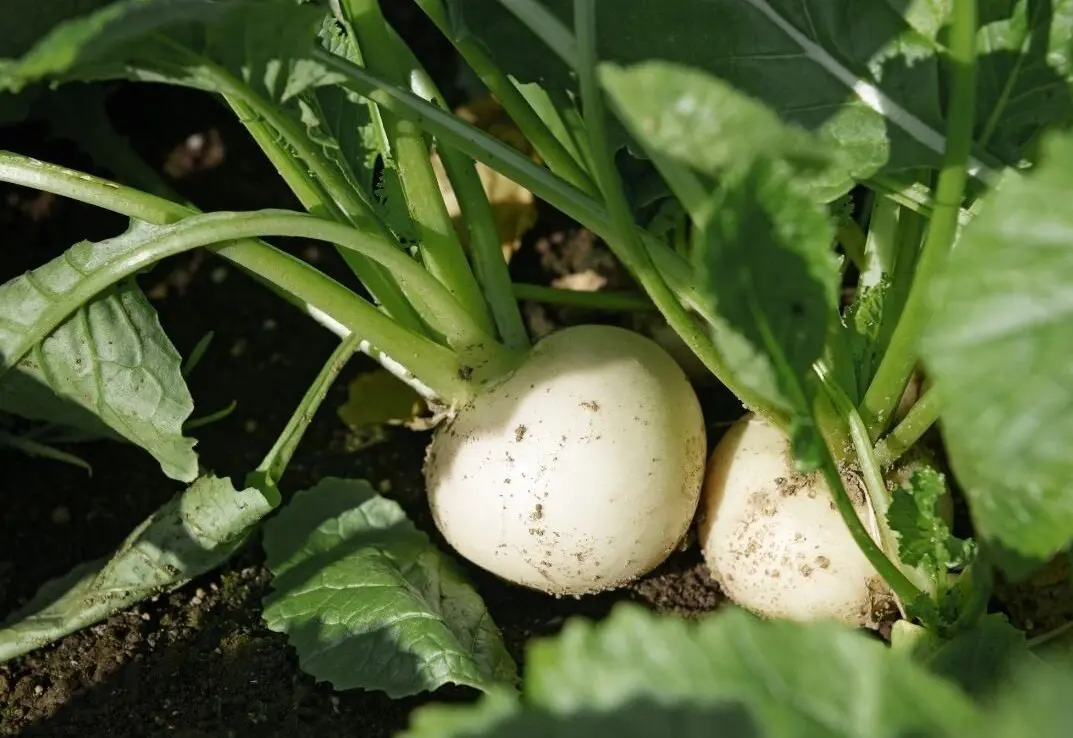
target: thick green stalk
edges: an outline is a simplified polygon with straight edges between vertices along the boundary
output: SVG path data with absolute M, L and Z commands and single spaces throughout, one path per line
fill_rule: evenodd
M 514 83 L 499 67 L 480 43 L 470 34 L 464 33 L 460 35 L 453 32 L 443 0 L 415 0 L 419 6 L 449 41 L 496 99 L 551 170 L 568 182 L 591 195 L 596 193 L 596 186 L 585 170 L 556 137 L 524 97 Z
M 603 205 L 542 167 L 536 165 L 505 144 L 412 94 L 380 79 L 346 60 L 315 49 L 312 55 L 325 66 L 342 75 L 353 90 L 375 101 L 387 110 L 411 117 L 431 133 L 506 176 L 604 239 L 612 248 L 622 250 L 621 238 L 610 215 Z M 639 228 L 635 229 L 656 269 L 677 298 L 713 325 L 719 322 L 710 300 L 701 295 L 695 287 L 691 265 L 657 238 Z M 746 404 L 764 413 L 765 402 L 739 383 L 714 350 L 702 350 L 698 357 Z M 776 425 L 784 425 L 785 419 L 773 414 L 771 418 Z
M 587 127 L 590 138 L 596 180 L 608 205 L 616 238 L 608 242 L 616 256 L 642 286 L 669 324 L 710 370 L 750 409 L 781 427 L 787 423 L 780 412 L 772 407 L 767 399 L 739 381 L 713 346 L 711 339 L 701 330 L 667 285 L 652 260 L 639 235 L 639 228 L 634 221 L 610 147 L 607 142 L 605 112 L 602 96 L 596 77 L 596 0 L 574 0 L 575 26 L 578 42 L 578 71 Z
M 528 301 L 613 312 L 648 312 L 657 309 L 645 295 L 619 292 L 593 292 L 556 288 L 533 284 L 521 283 L 513 283 L 513 292 L 517 300 Z
M 902 603 L 914 603 L 922 593 L 886 555 L 871 537 L 858 516 L 851 500 L 846 491 L 840 475 L 829 453 L 823 454 L 822 471 L 830 489 L 835 504 L 852 537 L 868 560 L 887 583 Z
M 873 442 L 886 428 L 916 365 L 918 342 L 928 318 L 930 292 L 935 279 L 943 270 L 957 233 L 959 215 L 968 175 L 966 169 L 972 148 L 975 99 L 977 9 L 975 0 L 954 0 L 950 55 L 953 66 L 946 141 L 947 146 L 935 196 L 932 216 L 911 288 L 900 320 L 893 332 L 885 355 L 862 403 L 861 412 Z
M 126 260 L 98 285 L 88 284 L 86 299 L 113 283 L 171 254 L 204 245 L 218 255 L 245 270 L 299 308 L 332 326 L 343 335 L 352 332 L 362 336 L 393 360 L 405 366 L 443 399 L 461 402 L 473 394 L 473 383 L 460 378 L 461 362 L 456 353 L 422 336 L 414 334 L 335 281 L 296 258 L 251 238 L 232 235 L 233 242 L 218 243 L 229 236 L 215 224 L 211 224 L 211 232 L 200 234 L 206 243 L 199 243 L 186 231 L 170 241 L 158 240 L 151 251 Z M 56 194 L 158 225 L 174 224 L 193 215 L 192 209 L 174 202 L 83 173 L 0 150 L 0 180 Z M 287 213 L 289 217 L 307 218 L 337 229 L 351 229 L 306 215 Z M 65 318 L 66 314 L 51 316 L 52 329 Z M 5 363 L 10 367 L 20 357 L 6 356 Z M 425 275 L 437 290 L 440 286 Z M 29 345 L 20 349 L 23 356 Z
M 263 116 L 255 112 L 245 100 L 233 96 L 225 98 L 255 141 L 305 209 L 312 214 L 361 227 L 378 220 L 366 218 L 359 220 L 352 217 L 327 193 L 311 172 L 312 167 L 304 165 L 282 146 L 279 139 L 283 134 L 275 129 Z M 345 262 L 385 312 L 411 331 L 426 333 L 426 328 L 418 314 L 389 273 L 360 255 L 345 249 L 337 249 Z M 324 160 L 317 167 L 323 175 L 331 165 Z M 388 237 L 387 229 L 380 226 L 374 232 Z
M 500 338 L 507 347 L 523 349 L 531 344 L 516 300 L 513 295 L 510 272 L 503 250 L 494 212 L 473 161 L 451 145 L 440 145 L 438 152 L 460 207 L 462 220 L 469 236 L 469 256 Z M 414 93 L 434 104 L 444 107 L 444 99 L 425 70 L 398 38 L 398 53 L 405 58 L 410 69 L 411 86 Z
M 396 87 L 348 61 L 321 50 L 314 50 L 313 57 L 328 68 L 345 77 L 347 85 L 356 92 L 373 100 L 385 109 L 416 121 L 431 134 L 504 175 L 610 243 L 618 239 L 611 218 L 603 204 L 520 154 L 509 146 L 449 113 L 436 107 L 407 91 Z M 653 235 L 640 229 L 640 236 L 660 272 L 682 301 L 710 322 L 716 322 L 716 316 L 709 301 L 700 295 L 693 282 L 692 268 L 686 260 Z
M 831 378 L 825 367 L 818 364 L 815 368 L 825 390 L 847 427 L 856 457 L 856 461 L 865 485 L 871 507 L 875 516 L 882 549 L 894 564 L 917 589 L 931 593 L 933 586 L 927 572 L 906 565 L 900 560 L 898 539 L 890 525 L 888 515 L 892 497 L 882 473 L 881 468 L 873 454 L 872 443 L 865 425 L 853 404 L 838 385 Z
M 421 128 L 413 122 L 383 110 L 382 119 L 390 141 L 394 148 L 394 161 L 416 232 L 421 259 L 430 273 L 443 284 L 478 322 L 489 331 L 494 330 L 494 325 L 484 297 L 448 214 L 431 162 L 429 149 Z M 354 34 L 366 67 L 379 70 L 393 83 L 408 89 L 408 80 L 400 65 L 377 0 L 341 0 L 340 7 Z
M 876 461 L 881 467 L 888 467 L 895 463 L 901 456 L 916 444 L 938 419 L 941 407 L 934 389 L 929 389 L 916 402 L 897 426 L 884 438 L 877 443 L 874 450 Z
M 336 378 L 355 353 L 360 350 L 361 339 L 354 333 L 342 339 L 316 376 L 270 450 L 257 468 L 246 477 L 244 485 L 258 488 L 274 508 L 282 501 L 278 485 L 305 433 Z

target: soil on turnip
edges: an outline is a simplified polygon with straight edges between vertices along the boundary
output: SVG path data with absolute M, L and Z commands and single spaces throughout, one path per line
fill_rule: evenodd
M 399 701 L 361 691 L 338 693 L 301 672 L 284 636 L 267 631 L 261 620 L 261 600 L 270 585 L 257 539 L 220 570 L 0 667 L 0 735 L 147 737 L 388 736 L 405 727 L 410 710 L 428 700 L 474 700 L 476 692 L 455 688 Z M 336 342 L 334 337 L 242 274 L 201 251 L 166 261 L 139 279 L 176 347 L 185 357 L 209 330 L 216 336 L 189 381 L 200 416 L 237 403 L 232 415 L 194 431 L 204 466 L 238 481 L 258 463 Z M 92 471 L 0 450 L 0 618 L 30 598 L 41 584 L 85 560 L 107 555 L 127 533 L 178 489 L 142 451 L 112 442 L 63 447 L 90 463 Z M 201 94 L 170 87 L 118 86 L 110 92 L 109 109 L 118 128 L 175 187 L 206 209 L 298 206 L 226 109 Z M 290 492 L 328 475 L 364 478 L 404 506 L 411 518 L 441 544 L 424 503 L 420 466 L 428 435 L 401 428 L 387 428 L 379 443 L 353 451 L 358 442 L 335 413 L 346 398 L 346 382 L 374 365 L 358 358 L 344 372 L 310 428 L 283 482 Z M 688 617 L 710 611 L 721 601 L 695 550 L 679 554 L 636 585 L 602 596 L 558 599 L 508 585 L 467 566 L 517 661 L 530 637 L 555 633 L 569 616 L 603 617 L 617 601 L 630 600 Z M 112 236 L 124 227 L 122 219 L 62 199 L 22 189 L 0 189 L 0 226 L 5 234 L 0 260 L 0 282 L 42 263 L 79 239 Z M 559 279 L 597 279 L 619 288 L 629 281 L 590 234 L 544 208 L 512 266 L 519 280 L 550 284 Z M 2 147 L 110 176 L 72 144 L 52 138 L 37 124 L 1 129 Z M 608 315 L 527 305 L 527 320 L 536 336 L 564 323 L 611 320 Z M 342 280 L 348 275 L 332 249 L 300 242 L 275 241 Z M 733 398 L 710 392 L 707 401 L 734 410 Z M 420 23 L 414 25 L 419 38 L 434 39 Z

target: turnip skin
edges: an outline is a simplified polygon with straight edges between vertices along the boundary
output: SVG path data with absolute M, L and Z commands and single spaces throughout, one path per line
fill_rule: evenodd
M 709 571 L 726 595 L 739 605 L 763 617 L 804 621 L 832 619 L 854 626 L 873 627 L 894 607 L 893 595 L 853 539 L 832 500 L 830 489 L 818 471 L 806 476 L 795 471 L 789 439 L 780 430 L 751 413 L 738 420 L 723 437 L 709 458 L 698 516 L 698 538 Z M 879 540 L 873 517 L 859 482 L 850 473 L 842 476 L 857 513 L 874 539 Z
M 682 370 L 666 351 L 645 336 L 617 327 L 588 325 L 566 328 L 541 339 L 514 373 L 483 391 L 435 433 L 426 457 L 425 476 L 433 519 L 449 545 L 467 560 L 509 582 L 558 595 L 584 595 L 618 587 L 651 571 L 673 551 L 692 522 L 698 504 L 706 454 L 706 433 L 698 398 Z

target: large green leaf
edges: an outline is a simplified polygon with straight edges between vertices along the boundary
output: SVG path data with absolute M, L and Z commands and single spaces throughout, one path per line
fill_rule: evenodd
M 0 629 L 0 662 L 35 649 L 106 617 L 148 597 L 169 591 L 222 564 L 241 545 L 256 522 L 270 511 L 270 505 L 256 488 L 237 491 L 228 479 L 206 476 L 200 478 L 138 526 L 107 560 L 88 562 L 77 567 L 64 577 L 47 583 L 28 604 L 8 616 Z
M 881 2 L 858 3 L 851 8 L 818 0 L 672 0 L 656 3 L 645 0 L 623 0 L 600 8 L 598 27 L 601 59 L 624 65 L 660 60 L 707 72 L 733 85 L 740 92 L 766 104 L 785 120 L 812 132 L 840 149 L 845 170 L 861 178 L 887 168 L 896 169 L 937 163 L 942 150 L 942 119 L 936 44 L 908 23 L 892 4 Z M 573 89 L 574 82 L 565 64 L 542 50 L 542 43 L 496 0 L 470 3 L 452 1 L 457 33 L 469 32 L 478 37 L 506 69 L 523 81 L 538 81 L 550 87 Z M 570 29 L 572 0 L 542 0 Z
M 974 628 L 960 633 L 927 656 L 925 661 L 932 671 L 953 681 L 976 698 L 987 698 L 1007 687 L 1010 679 L 1019 669 L 1038 664 L 1039 658 L 1030 651 L 1024 631 L 1015 628 L 1002 615 L 994 614 L 985 616 Z
M 776 111 L 786 121 L 801 125 L 839 148 L 846 173 L 859 177 L 917 166 L 937 166 L 943 149 L 945 64 L 939 62 L 950 2 L 891 0 L 848 4 L 810 0 L 623 0 L 601 7 L 598 22 L 601 58 L 625 65 L 656 60 L 671 62 L 713 74 Z M 1016 162 L 1026 144 L 1043 124 L 1073 121 L 1071 46 L 1073 39 L 1073 1 L 982 0 L 976 131 L 990 153 L 1006 163 Z M 473 34 L 489 48 L 499 63 L 522 81 L 535 81 L 554 88 L 573 89 L 574 81 L 565 63 L 544 50 L 543 43 L 496 0 L 468 2 L 445 0 L 451 7 L 455 34 Z M 572 0 L 540 0 L 568 29 L 572 27 Z
M 1005 162 L 1015 163 L 1026 143 L 1045 125 L 1070 121 L 1073 117 L 1073 97 L 1070 86 L 1073 80 L 1073 0 L 1051 0 L 1045 3 L 1026 0 L 980 0 L 979 7 L 981 26 L 977 42 L 979 50 L 977 78 L 976 121 L 977 139 Z
M 942 428 L 954 471 L 969 500 L 977 534 L 1024 556 L 1043 559 L 1056 553 L 1073 541 L 1073 362 L 1070 358 L 1073 347 L 1073 213 L 1068 206 L 1073 193 L 1073 136 L 1062 134 L 1045 139 L 1041 164 L 1028 175 L 1008 178 L 987 200 L 979 215 L 966 227 L 932 296 L 932 318 L 923 343 L 923 356 L 942 403 Z
M 305 59 L 315 40 L 317 26 L 326 12 L 323 7 L 287 0 L 122 0 L 61 23 L 44 36 L 21 58 L 0 61 L 0 90 L 17 91 L 37 81 L 125 78 L 178 83 L 218 92 L 222 91 L 221 70 L 240 80 L 268 100 L 287 101 L 309 87 L 328 82 L 321 67 Z
M 552 735 L 575 736 L 626 736 L 673 735 L 688 738 L 710 736 L 825 737 L 964 736 L 976 717 L 973 706 L 959 690 L 933 675 L 906 656 L 861 633 L 833 623 L 801 624 L 763 621 L 734 608 L 694 622 L 652 614 L 635 605 L 620 605 L 599 625 L 578 619 L 568 622 L 559 636 L 530 645 L 522 699 L 512 701 L 505 695 L 490 695 L 475 706 L 419 708 L 406 738 L 492 737 Z
M 818 435 L 809 430 L 812 406 L 807 390 L 811 383 L 813 363 L 824 353 L 829 322 L 834 318 L 837 301 L 838 267 L 830 246 L 835 232 L 826 212 L 796 184 L 791 168 L 784 162 L 759 159 L 751 166 L 736 169 L 724 176 L 710 203 L 706 221 L 701 224 L 693 247 L 700 281 L 718 317 L 711 335 L 736 377 L 796 421 L 794 439 L 798 460 L 810 467 L 818 462 Z
M 0 0 L 0 16 L 7 20 L 4 26 L 4 32 L 0 39 L 0 58 L 15 58 L 25 53 L 42 37 L 59 24 L 72 18 L 87 14 L 107 4 L 110 0 L 52 0 L 40 3 L 27 3 L 22 0 Z
M 451 561 L 414 527 L 398 504 L 376 494 L 367 482 L 327 477 L 311 489 L 298 492 L 280 514 L 266 524 L 264 542 L 268 566 L 274 574 L 273 591 L 265 600 L 264 618 L 270 629 L 287 634 L 303 670 L 339 689 L 362 688 L 382 691 L 397 698 L 455 683 L 486 690 L 514 683 L 517 671 L 480 597 Z
M 745 95 L 721 79 L 692 68 L 661 61 L 650 61 L 624 68 L 613 64 L 600 65 L 600 79 L 630 133 L 646 147 L 710 175 L 717 175 L 726 168 L 762 157 L 783 158 L 806 173 L 820 200 L 832 199 L 854 185 L 849 174 L 864 174 L 851 171 L 855 163 L 839 149 L 825 145 L 808 131 L 796 125 L 784 123 L 778 114 L 761 102 Z
M 0 409 L 34 419 L 50 421 L 96 433 L 114 434 L 142 447 L 157 460 L 168 477 L 189 483 L 199 473 L 194 440 L 183 436 L 183 425 L 193 410 L 193 400 L 181 373 L 181 358 L 160 325 L 156 312 L 135 283 L 129 279 L 112 288 L 110 277 L 160 232 L 160 228 L 137 222 L 122 235 L 101 242 L 81 242 L 46 264 L 0 286 Z

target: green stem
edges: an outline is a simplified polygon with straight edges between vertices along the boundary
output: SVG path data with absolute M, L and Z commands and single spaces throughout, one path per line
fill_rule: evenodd
M 906 565 L 900 560 L 898 540 L 889 522 L 888 514 L 892 499 L 881 470 L 874 455 L 867 429 L 854 405 L 839 386 L 831 378 L 825 367 L 817 364 L 815 369 L 825 390 L 836 408 L 840 412 L 847 427 L 856 456 L 857 465 L 861 473 L 872 509 L 875 516 L 882 549 L 903 575 L 920 591 L 931 592 L 932 582 L 926 572 Z
M 586 125 L 589 135 L 596 179 L 607 203 L 617 238 L 608 242 L 616 256 L 645 290 L 668 323 L 711 371 L 748 407 L 779 427 L 785 427 L 787 422 L 783 415 L 772 407 L 769 401 L 738 380 L 715 349 L 710 339 L 699 327 L 664 281 L 639 236 L 639 229 L 633 218 L 607 138 L 605 108 L 596 77 L 596 0 L 574 0 L 575 27 L 578 43 L 578 71 Z
M 866 247 L 867 236 L 859 224 L 852 220 L 848 220 L 838 228 L 837 238 L 850 262 L 854 264 L 858 270 L 864 271 L 866 267 Z
M 835 504 L 852 537 L 871 564 L 887 583 L 902 603 L 913 603 L 922 593 L 887 556 L 871 537 L 858 516 L 853 504 L 846 491 L 838 470 L 828 449 L 822 456 L 822 471 L 830 489 Z
M 907 451 L 915 445 L 937 420 L 940 412 L 940 404 L 934 389 L 929 389 L 916 402 L 898 425 L 884 438 L 877 443 L 874 450 L 877 463 L 884 468 L 891 466 Z
M 92 466 L 83 459 L 75 455 L 25 437 L 20 437 L 0 430 L 0 447 L 7 446 L 28 456 L 48 459 L 84 469 L 92 477 Z
M 302 147 L 306 155 L 315 157 L 319 160 L 312 164 L 303 156 L 301 162 L 280 143 L 284 133 L 275 128 L 262 113 L 256 112 L 249 102 L 233 95 L 225 98 L 254 140 L 302 205 L 309 213 L 363 228 L 372 223 L 378 224 L 372 231 L 387 237 L 389 232 L 374 218 L 366 217 L 364 211 L 354 211 L 355 203 L 351 203 L 351 209 L 345 212 L 337 203 L 338 195 L 335 199 L 320 185 L 333 166 L 307 147 Z M 426 328 L 417 312 L 392 277 L 376 264 L 349 250 L 336 248 L 344 261 L 386 313 L 413 332 L 426 333 Z M 353 212 L 360 212 L 363 217 L 353 217 Z M 341 182 L 331 181 L 332 186 L 339 186 Z M 319 172 L 321 179 L 316 178 L 314 171 Z M 287 145 L 295 147 L 289 140 Z
M 282 210 L 263 210 L 246 213 L 219 212 L 196 216 L 196 221 L 218 229 L 217 242 L 268 236 L 305 238 L 329 242 L 357 252 L 378 263 L 390 271 L 402 287 L 415 296 L 415 307 L 446 337 L 448 345 L 457 350 L 483 346 L 493 351 L 494 340 L 479 326 L 450 293 L 414 261 L 391 245 L 376 237 L 359 231 L 353 227 L 306 214 Z
M 1048 643 L 1061 637 L 1073 629 L 1073 621 L 1069 621 L 1050 630 L 1032 638 L 1026 640 L 1026 646 L 1030 649 L 1037 649 L 1044 646 Z
M 590 230 L 609 243 L 618 239 L 613 223 L 604 205 L 542 167 L 535 164 L 507 145 L 471 125 L 404 90 L 399 89 L 354 64 L 322 50 L 314 50 L 313 57 L 328 68 L 344 77 L 350 88 L 398 115 L 410 117 L 433 135 L 502 174 Z M 693 282 L 692 268 L 686 260 L 653 235 L 641 230 L 641 237 L 656 266 L 680 299 L 710 322 L 718 322 L 710 301 L 699 294 Z
M 424 266 L 448 289 L 482 327 L 491 332 L 495 328 L 483 295 L 450 219 L 432 166 L 428 146 L 420 126 L 409 120 L 385 110 L 382 117 L 389 140 L 393 143 L 395 164 L 417 235 L 418 246 Z M 377 0 L 341 0 L 340 7 L 354 34 L 366 67 L 380 70 L 391 83 L 409 89 L 408 80 L 400 65 Z
M 542 4 L 534 0 L 498 0 L 502 5 L 511 12 L 545 44 L 557 56 L 573 70 L 578 70 L 579 49 L 573 34 L 557 17 Z
M 90 105 L 90 123 L 88 127 L 66 124 L 66 128 L 91 155 L 95 155 L 121 178 L 127 180 L 129 184 L 161 197 L 173 200 L 200 212 L 194 205 L 181 196 L 151 167 L 135 153 L 127 141 L 117 134 L 98 105 Z M 341 221 L 346 220 L 340 210 L 312 178 L 307 168 L 300 166 L 291 154 L 283 149 L 279 142 L 279 135 L 244 102 L 235 98 L 228 98 L 228 102 L 281 175 L 305 207 L 314 214 L 323 214 Z M 425 333 L 425 326 L 388 273 L 383 272 L 378 265 L 351 251 L 338 249 L 344 259 L 385 311 L 405 327 L 416 332 Z M 79 96 L 74 103 L 86 107 L 96 99 L 86 100 Z M 68 104 L 60 104 L 59 113 L 72 113 Z
M 494 211 L 473 161 L 451 145 L 440 145 L 439 151 L 440 158 L 460 207 L 462 219 L 468 231 L 469 254 L 479 283 L 501 339 L 507 347 L 522 349 L 530 345 L 529 337 L 516 301 L 513 296 L 509 268 L 504 254 Z M 399 53 L 407 57 L 413 91 L 424 99 L 444 107 L 443 99 L 430 77 L 399 39 Z
M 265 100 L 250 87 L 224 69 L 209 63 L 203 57 L 193 56 L 189 60 L 233 108 L 259 145 L 277 149 L 272 155 L 273 164 L 284 162 L 296 155 L 305 164 L 316 183 L 319 198 L 325 205 L 331 200 L 350 223 L 360 229 L 386 236 L 387 230 L 360 188 L 352 186 L 344 174 L 304 132 L 297 121 L 281 107 Z M 182 46 L 172 45 L 173 52 L 190 56 L 190 52 Z M 297 164 L 284 164 L 286 171 L 294 178 Z M 281 149 L 277 139 L 281 139 L 292 151 Z
M 346 288 L 295 257 L 250 238 L 240 238 L 230 243 L 216 243 L 228 237 L 215 222 L 211 233 L 202 233 L 203 245 L 190 237 L 189 226 L 193 209 L 177 203 L 80 172 L 0 150 L 0 180 L 66 197 L 161 226 L 183 220 L 182 240 L 156 239 L 152 249 L 144 249 L 126 258 L 105 277 L 93 275 L 99 283 L 88 286 L 90 278 L 79 284 L 80 296 L 64 304 L 80 304 L 109 285 L 173 253 L 205 245 L 216 254 L 247 271 L 300 309 L 346 331 L 365 336 L 377 349 L 408 368 L 443 399 L 462 402 L 473 394 L 473 382 L 460 379 L 460 359 L 454 352 L 404 328 Z M 342 225 L 329 223 L 307 215 L 288 213 L 287 218 L 305 218 L 332 229 L 358 233 Z M 67 317 L 69 310 L 50 317 L 42 335 L 46 335 Z M 5 365 L 11 367 L 34 344 L 33 340 L 15 355 L 5 356 Z M 195 216 L 200 219 L 228 217 L 228 214 Z M 440 286 L 418 267 L 418 271 L 439 290 Z M 257 220 L 248 214 L 246 228 Z
M 621 292 L 593 292 L 556 288 L 540 285 L 521 283 L 513 283 L 513 292 L 516 299 L 521 300 L 612 312 L 647 312 L 657 309 L 645 295 Z
M 888 348 L 862 403 L 862 414 L 874 442 L 887 427 L 917 362 L 917 344 L 929 314 L 928 300 L 933 283 L 944 267 L 957 233 L 959 213 L 968 176 L 966 170 L 972 147 L 975 100 L 977 9 L 975 0 L 954 0 L 950 52 L 953 68 L 946 140 L 947 146 L 935 196 L 933 213 L 915 275 L 902 316 L 892 334 Z
M 596 186 L 582 166 L 559 140 L 535 111 L 513 82 L 499 67 L 480 43 L 470 33 L 455 34 L 452 29 L 443 0 L 416 0 L 416 2 L 474 71 L 553 172 L 581 190 L 591 195 L 596 193 Z
M 361 339 L 352 333 L 342 340 L 334 350 L 313 381 L 270 450 L 257 468 L 246 477 L 245 486 L 254 487 L 261 491 L 275 508 L 281 501 L 278 485 L 306 431 L 336 378 L 360 347 Z
M 348 61 L 321 50 L 313 50 L 313 57 L 327 68 L 339 73 L 353 90 L 397 114 L 409 116 L 431 133 L 506 176 L 590 230 L 620 252 L 629 246 L 623 246 L 613 220 L 603 205 L 547 170 L 534 164 L 505 144 L 412 94 L 387 83 Z M 678 299 L 714 326 L 720 323 L 712 302 L 696 290 L 691 265 L 656 237 L 637 227 L 632 232 L 640 238 L 658 272 Z M 786 418 L 736 378 L 706 338 L 699 339 L 710 347 L 697 352 L 696 342 L 683 339 L 720 381 L 736 394 L 742 402 L 780 427 L 786 427 Z M 690 320 L 691 334 L 696 337 L 695 327 Z

